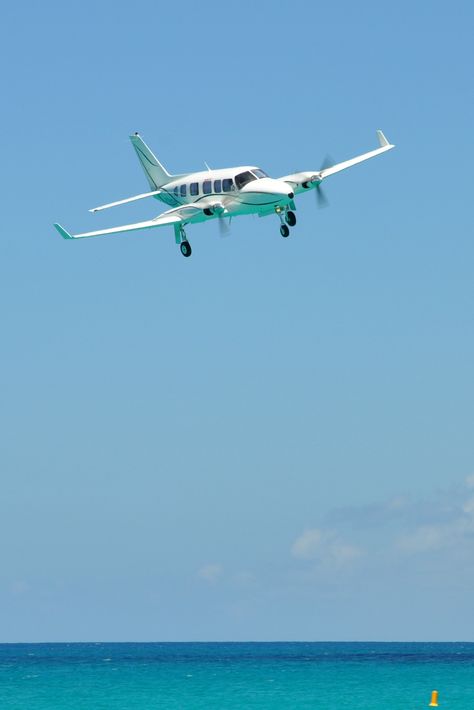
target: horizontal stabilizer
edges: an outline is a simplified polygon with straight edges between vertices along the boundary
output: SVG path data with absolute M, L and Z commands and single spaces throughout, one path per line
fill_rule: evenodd
M 160 190 L 154 190 L 154 191 L 138 195 L 128 198 L 110 203 L 99 206 L 88 210 L 93 213 L 116 206 L 128 203 L 150 197 L 155 197 L 160 194 Z

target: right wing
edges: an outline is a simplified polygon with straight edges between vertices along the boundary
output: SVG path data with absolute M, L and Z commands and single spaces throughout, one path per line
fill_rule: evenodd
M 310 188 L 315 187 L 325 178 L 369 159 L 377 156 L 394 148 L 395 146 L 389 142 L 381 130 L 377 130 L 377 136 L 379 144 L 379 148 L 332 166 L 321 169 L 315 172 L 300 172 L 285 176 L 279 179 L 289 183 L 297 194 Z
M 55 223 L 54 226 L 64 239 L 75 239 L 122 233 L 170 225 L 187 224 L 185 223 L 204 221 L 206 218 L 201 208 L 190 205 L 185 205 L 165 212 L 153 219 L 133 224 L 124 225 L 112 228 L 83 233 L 74 235 L 70 233 L 59 224 Z

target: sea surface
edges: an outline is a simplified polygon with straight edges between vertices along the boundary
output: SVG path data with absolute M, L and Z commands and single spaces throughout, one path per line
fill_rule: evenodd
M 474 710 L 474 643 L 99 643 L 55 644 L 0 644 L 0 709 L 42 710 L 51 709 L 117 710 L 242 708 L 279 709 L 421 710 L 428 707 L 432 689 L 439 690 L 439 707 L 443 710 Z

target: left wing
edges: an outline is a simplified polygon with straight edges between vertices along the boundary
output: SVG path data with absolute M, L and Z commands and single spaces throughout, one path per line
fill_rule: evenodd
M 363 154 L 330 167 L 324 168 L 314 172 L 301 172 L 288 175 L 279 179 L 291 184 L 294 189 L 295 193 L 299 193 L 317 185 L 325 178 L 371 158 L 375 157 L 395 147 L 392 143 L 391 145 L 381 130 L 377 130 L 377 135 L 379 143 L 379 148 Z
M 94 237 L 98 236 L 115 234 L 165 226 L 170 225 L 187 224 L 185 223 L 204 221 L 206 218 L 201 208 L 191 205 L 184 206 L 172 209 L 165 212 L 153 219 L 133 224 L 129 224 L 107 229 L 100 230 L 73 235 L 66 230 L 60 225 L 56 223 L 53 225 L 64 239 L 74 239 Z

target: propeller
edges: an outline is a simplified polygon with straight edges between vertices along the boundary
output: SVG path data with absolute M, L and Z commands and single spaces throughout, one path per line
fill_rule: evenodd
M 313 179 L 315 183 L 316 190 L 315 191 L 318 208 L 324 208 L 329 206 L 329 202 L 325 194 L 321 185 L 321 182 L 323 178 L 321 174 L 323 171 L 333 166 L 334 162 L 330 156 L 326 155 L 321 165 L 319 173 L 315 175 Z
M 316 185 L 316 197 L 317 205 L 319 209 L 325 208 L 329 206 L 329 202 L 321 186 L 321 182 L 317 182 Z
M 221 238 L 225 238 L 229 236 L 230 232 L 230 219 L 228 223 L 225 213 L 221 213 L 218 217 L 219 235 Z
M 209 208 L 208 208 L 210 213 L 217 216 L 220 237 L 223 238 L 228 236 L 230 231 L 230 218 L 228 223 L 227 221 L 226 209 L 225 204 L 218 203 Z

